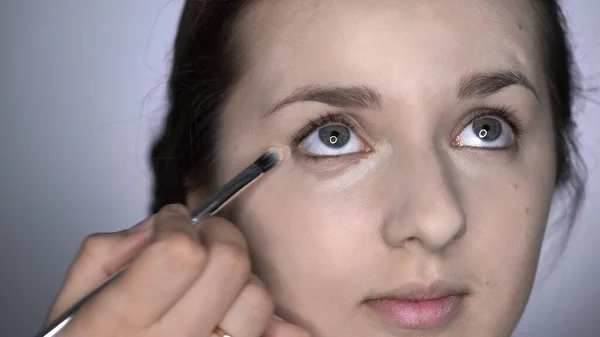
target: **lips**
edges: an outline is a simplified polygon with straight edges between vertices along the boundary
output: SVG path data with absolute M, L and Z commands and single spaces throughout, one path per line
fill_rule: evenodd
M 464 300 L 468 292 L 466 288 L 460 285 L 447 283 L 442 281 L 429 284 L 417 283 L 411 283 L 384 294 L 378 295 L 367 300 L 365 304 L 377 313 L 401 328 L 410 328 L 417 329 L 442 327 L 450 322 L 460 310 L 463 305 Z

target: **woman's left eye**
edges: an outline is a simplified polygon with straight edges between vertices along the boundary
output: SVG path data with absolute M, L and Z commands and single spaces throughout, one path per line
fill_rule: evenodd
M 300 144 L 300 148 L 312 156 L 338 156 L 356 153 L 365 151 L 366 146 L 362 140 L 348 127 L 342 124 L 329 124 L 319 127 L 306 136 L 304 140 Z
M 515 137 L 514 133 L 509 125 L 505 121 L 500 118 L 491 116 L 486 116 L 475 119 L 471 122 L 467 126 L 456 139 L 457 145 L 467 147 L 498 148 L 507 148 L 512 145 Z

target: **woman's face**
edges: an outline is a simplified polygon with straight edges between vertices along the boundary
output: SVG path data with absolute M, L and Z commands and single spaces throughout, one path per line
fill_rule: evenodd
M 527 1 L 464 0 L 458 1 L 326 0 L 288 1 L 255 1 L 241 17 L 236 40 L 243 59 L 241 76 L 222 115 L 219 150 L 219 183 L 224 183 L 273 145 L 284 145 L 289 149 L 285 162 L 244 193 L 232 207 L 232 219 L 247 236 L 256 271 L 274 296 L 280 316 L 309 329 L 317 336 L 509 336 L 522 312 L 530 292 L 554 185 L 555 175 L 553 137 L 548 95 L 541 67 L 534 12 Z

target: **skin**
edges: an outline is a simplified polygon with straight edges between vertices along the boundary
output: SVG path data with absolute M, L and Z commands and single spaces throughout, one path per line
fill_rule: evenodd
M 264 285 L 258 278 L 250 273 L 250 264 L 246 242 L 241 232 L 230 222 L 222 218 L 210 217 L 202 220 L 200 227 L 193 226 L 188 210 L 182 205 L 167 205 L 158 212 L 130 229 L 114 233 L 96 233 L 86 238 L 68 273 L 62 288 L 48 313 L 44 326 L 47 327 L 69 308 L 103 283 L 116 272 L 126 267 L 124 273 L 87 302 L 59 333 L 61 337 L 90 336 L 164 337 L 169 336 L 202 337 L 223 336 L 213 330 L 217 327 L 236 337 L 309 337 L 308 331 L 273 316 L 273 302 Z
M 253 269 L 273 296 L 279 316 L 310 330 L 314 336 L 509 336 L 522 314 L 531 289 L 554 186 L 555 175 L 552 121 L 536 35 L 536 18 L 527 1 L 464 0 L 460 1 L 323 0 L 319 1 L 263 0 L 252 3 L 240 18 L 236 42 L 246 58 L 238 82 L 221 116 L 218 182 L 224 183 L 274 144 L 289 147 L 286 161 L 246 191 L 227 211 L 228 216 L 244 234 L 252 255 Z M 412 282 L 426 285 L 438 279 L 456 283 L 468 290 L 461 311 L 446 325 L 431 329 L 402 329 L 364 305 L 366 299 Z M 349 114 L 363 129 L 357 133 L 371 151 L 342 155 L 332 160 L 307 160 L 306 150 L 289 143 L 291 138 L 310 121 L 328 112 Z M 469 122 L 469 114 L 474 108 L 508 106 L 524 130 L 513 145 L 500 149 L 456 145 L 455 139 Z M 379 94 L 382 104 L 378 108 L 344 109 L 317 102 L 295 102 L 262 119 L 262 112 L 305 85 L 334 86 L 367 86 Z M 461 79 L 469 73 L 507 68 L 523 72 L 538 94 L 516 84 L 486 97 L 460 101 L 457 94 Z M 204 194 L 193 190 L 188 197 L 190 208 Z

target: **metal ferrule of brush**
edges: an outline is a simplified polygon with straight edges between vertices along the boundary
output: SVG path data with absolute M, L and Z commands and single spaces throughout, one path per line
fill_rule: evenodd
M 254 163 L 245 169 L 222 187 L 207 198 L 191 212 L 191 216 L 194 223 L 197 223 L 201 218 L 215 214 L 231 200 L 238 193 L 264 173 L 274 167 L 281 160 L 281 156 L 276 152 L 271 152 L 267 151 Z M 55 320 L 40 331 L 35 337 L 51 337 L 55 336 L 69 323 L 73 316 L 86 302 L 112 283 L 122 275 L 125 269 L 114 274 L 110 279 L 109 279 L 70 308 Z
M 191 214 L 194 223 L 198 222 L 202 217 L 209 216 L 213 214 L 230 198 L 237 193 L 264 172 L 258 165 L 255 164 L 248 167 L 240 173 L 216 192 L 209 197 L 206 201 L 197 206 Z M 114 275 L 108 280 L 73 306 L 59 317 L 52 323 L 33 337 L 53 337 L 70 321 L 72 317 L 88 299 L 92 298 L 122 275 L 124 271 L 120 271 Z

